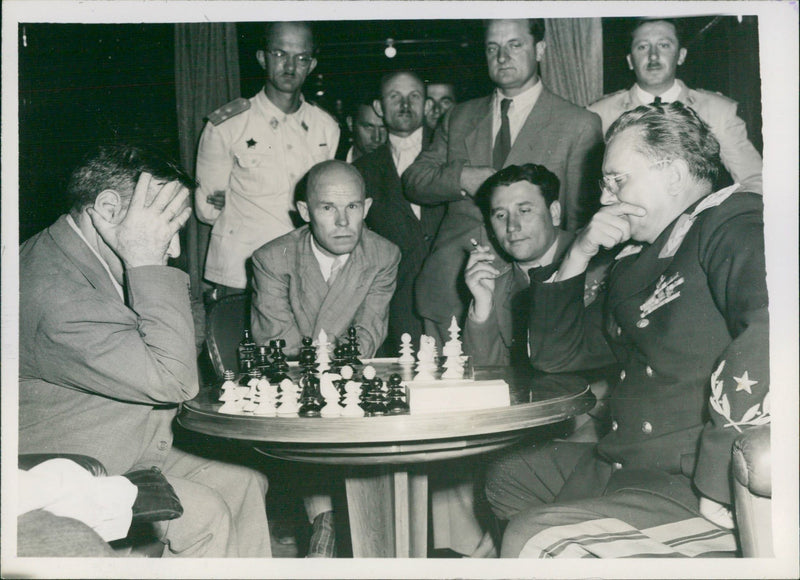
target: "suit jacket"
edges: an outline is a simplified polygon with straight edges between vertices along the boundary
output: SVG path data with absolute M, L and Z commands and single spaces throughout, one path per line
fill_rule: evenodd
M 608 356 L 622 366 L 617 384 L 613 386 L 609 403 L 613 430 L 598 443 L 600 455 L 624 468 L 661 470 L 690 476 L 701 493 L 721 503 L 729 503 L 729 472 L 732 442 L 742 429 L 769 421 L 769 326 L 763 238 L 763 206 L 759 195 L 738 192 L 727 197 L 710 195 L 697 203 L 665 229 L 653 244 L 619 259 L 609 273 L 602 330 L 586 324 L 585 309 L 580 297 L 584 288 L 583 276 L 548 284 L 538 277 L 532 282 L 530 330 L 531 363 L 547 373 L 581 370 L 587 350 L 603 342 Z
M 25 242 L 20 249 L 20 284 L 19 449 L 21 453 L 55 452 L 91 455 L 101 461 L 112 476 L 136 467 L 161 466 L 172 445 L 171 423 L 180 402 L 193 398 L 199 389 L 187 275 L 179 270 L 162 266 L 144 266 L 126 271 L 126 302 L 121 299 L 100 261 L 62 216 L 56 223 Z
M 708 124 L 719 142 L 722 163 L 735 181 L 746 191 L 763 194 L 762 158 L 748 138 L 746 126 L 743 120 L 737 116 L 737 103 L 721 94 L 702 90 L 689 89 L 682 81 L 676 80 L 682 89 L 677 100 L 694 109 L 700 118 Z M 642 105 L 634 84 L 630 89 L 620 91 L 606 96 L 590 105 L 588 109 L 598 114 L 602 120 L 604 134 L 615 120 L 625 112 Z
M 386 348 L 390 353 L 400 346 L 402 334 L 408 332 L 412 337 L 412 341 L 416 343 L 423 331 L 422 319 L 416 312 L 413 295 L 414 283 L 425 259 L 429 253 L 445 211 L 444 205 L 421 206 L 421 219 L 417 218 L 403 192 L 402 184 L 393 160 L 390 146 L 388 142 L 372 153 L 361 157 L 353 163 L 360 171 L 365 181 L 367 194 L 373 201 L 366 221 L 370 229 L 397 245 L 401 252 L 396 289 L 390 305 L 389 326 Z
M 484 244 L 488 238 L 481 214 L 473 200 L 461 194 L 460 177 L 463 166 L 492 166 L 492 95 L 458 104 L 449 111 L 435 134 L 431 146 L 422 152 L 402 176 L 406 194 L 410 200 L 423 204 L 450 202 L 431 254 L 418 277 L 416 295 L 418 309 L 421 315 L 442 324 L 449 323 L 452 316 L 461 317 L 470 297 L 462 278 L 468 252 L 472 250 L 471 237 Z M 602 158 L 602 138 L 600 121 L 597 116 L 560 98 L 544 88 L 513 145 L 504 165 L 531 163 L 543 164 L 560 178 L 561 185 L 559 197 L 567 230 L 574 230 L 584 224 L 595 210 L 599 199 L 596 182 L 599 177 Z
M 267 344 L 270 340 L 282 338 L 286 341 L 285 353 L 295 357 L 299 352 L 302 338 L 308 336 L 316 340 L 321 330 L 325 331 L 331 341 L 337 338 L 343 341 L 350 326 L 356 327 L 362 356 L 371 358 L 386 336 L 389 303 L 395 288 L 400 253 L 395 245 L 366 229 L 333 284 L 329 287 L 324 278 L 311 248 L 312 234 L 307 224 L 264 245 L 253 254 L 253 293 L 251 323 L 254 338 L 258 344 Z

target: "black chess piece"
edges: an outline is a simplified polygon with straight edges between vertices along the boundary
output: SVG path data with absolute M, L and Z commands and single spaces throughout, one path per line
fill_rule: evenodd
M 388 384 L 388 394 L 387 413 L 392 414 L 401 414 L 409 411 L 409 407 L 407 403 L 405 389 L 402 385 L 400 375 L 395 373 L 390 376 Z
M 360 353 L 356 327 L 351 327 L 348 329 L 347 342 L 348 350 L 347 354 L 348 358 L 348 364 L 353 365 L 360 365 L 364 364 L 359 360 Z
M 269 344 L 272 355 L 272 374 L 267 378 L 273 383 L 280 383 L 284 378 L 289 378 L 288 374 L 289 368 L 287 361 L 287 357 L 283 350 L 285 347 L 285 339 L 273 339 Z
M 256 344 L 252 337 L 249 329 L 245 329 L 243 333 L 243 337 L 238 346 L 237 353 L 240 373 L 246 373 L 255 365 L 256 351 Z
M 268 378 L 272 373 L 272 364 L 270 358 L 270 347 L 266 345 L 262 345 L 258 347 L 258 352 L 256 358 L 256 365 L 261 375 Z
M 369 416 L 378 416 L 385 415 L 387 411 L 383 390 L 383 382 L 377 375 L 374 379 L 370 380 L 365 397 L 365 414 Z
M 302 389 L 300 399 L 300 408 L 298 413 L 302 417 L 319 417 L 322 406 L 322 399 L 320 391 L 320 382 L 318 378 L 309 371 L 301 378 L 300 382 Z
M 299 353 L 298 363 L 304 374 L 315 374 L 318 367 L 316 350 L 313 345 L 313 339 L 309 337 L 302 337 L 302 346 Z
M 346 355 L 345 357 L 346 349 L 344 345 L 337 345 L 333 350 L 333 358 L 331 364 L 330 372 L 338 374 L 341 372 L 341 368 L 347 364 Z

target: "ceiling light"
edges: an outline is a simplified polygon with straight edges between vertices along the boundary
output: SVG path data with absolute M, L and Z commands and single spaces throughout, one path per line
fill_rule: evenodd
M 390 59 L 396 57 L 397 51 L 394 45 L 394 39 L 390 38 L 386 40 L 386 47 L 384 51 L 385 56 Z

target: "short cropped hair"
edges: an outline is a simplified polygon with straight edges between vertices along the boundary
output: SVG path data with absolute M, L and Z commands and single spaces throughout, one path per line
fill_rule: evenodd
M 688 165 L 691 173 L 697 180 L 715 183 L 719 174 L 719 169 L 721 164 L 719 143 L 709 126 L 701 119 L 693 109 L 677 101 L 664 105 L 643 105 L 621 115 L 608 129 L 606 140 L 608 145 L 619 134 L 629 129 L 638 131 L 642 138 L 638 151 L 655 162 L 665 159 L 683 159 Z
M 534 44 L 544 40 L 545 34 L 545 20 L 541 18 L 532 18 L 528 20 L 527 18 L 529 31 L 533 38 Z M 484 30 L 484 34 L 488 29 L 489 26 L 494 20 L 484 20 L 483 22 Z
M 87 154 L 71 174 L 67 184 L 67 192 L 73 209 L 80 210 L 93 204 L 98 194 L 105 190 L 114 190 L 124 199 L 131 197 L 142 171 L 149 173 L 155 178 L 170 181 L 178 181 L 189 190 L 194 190 L 197 184 L 190 176 L 175 163 L 156 151 L 147 148 L 126 144 L 102 145 Z
M 311 22 L 303 21 L 280 21 L 276 22 L 269 22 L 265 24 L 264 33 L 264 38 L 263 40 L 265 49 L 269 49 L 269 46 L 275 27 L 285 24 L 293 24 L 307 29 L 311 36 L 312 48 L 312 53 L 316 53 L 317 49 L 317 46 L 315 41 L 314 28 Z
M 385 86 L 398 76 L 402 75 L 406 75 L 410 76 L 419 82 L 422 86 L 425 93 L 427 88 L 427 87 L 420 75 L 412 69 L 402 69 L 385 73 L 381 78 L 379 88 L 380 86 L 380 96 L 382 97 Z
M 544 166 L 532 163 L 528 163 L 520 166 L 512 165 L 504 168 L 493 175 L 484 182 L 476 194 L 475 201 L 484 215 L 488 217 L 491 211 L 491 199 L 494 192 L 498 187 L 512 185 L 522 181 L 526 181 L 538 187 L 548 208 L 559 198 L 560 179 Z
M 685 34 L 684 27 L 681 21 L 670 18 L 648 17 L 641 17 L 634 20 L 628 29 L 630 41 L 632 42 L 636 31 L 642 26 L 648 23 L 659 22 L 665 22 L 673 26 L 679 47 L 684 47 Z

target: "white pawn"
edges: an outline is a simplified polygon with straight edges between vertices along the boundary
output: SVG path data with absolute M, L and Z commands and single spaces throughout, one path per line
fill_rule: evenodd
M 322 328 L 319 334 L 317 345 L 317 353 L 318 373 L 323 374 L 330 369 L 330 343 L 326 333 Z
M 262 378 L 258 386 L 258 404 L 253 413 L 258 416 L 273 416 L 277 415 L 276 406 L 277 387 L 270 384 L 267 380 Z
M 450 339 L 445 345 L 443 349 L 443 355 L 447 357 L 460 357 L 462 354 L 462 342 L 459 337 L 460 329 L 457 323 L 455 316 L 453 316 L 449 327 Z
M 283 416 L 288 416 L 297 415 L 299 411 L 299 387 L 288 378 L 280 382 L 281 394 L 281 403 L 277 410 L 277 414 Z
M 398 362 L 401 364 L 413 364 L 415 361 L 413 354 L 413 347 L 411 337 L 411 335 L 407 333 L 403 333 L 401 337 L 400 358 L 399 356 Z
M 243 399 L 243 403 L 242 412 L 247 413 L 252 413 L 258 408 L 260 401 L 261 396 L 258 381 L 256 381 L 248 394 Z
M 360 403 L 361 387 L 361 383 L 350 380 L 349 379 L 345 386 L 345 396 L 344 401 L 345 405 L 340 416 L 347 417 L 364 417 L 364 411 L 359 404 Z
M 325 401 L 325 403 L 320 413 L 322 417 L 337 417 L 341 415 L 343 408 L 339 403 L 340 394 L 333 381 L 338 380 L 342 376 L 332 373 L 325 373 L 321 375 L 320 384 L 320 392 Z
M 239 396 L 238 389 L 230 389 L 231 394 L 230 398 L 223 403 L 219 410 L 219 413 L 232 414 L 241 414 L 246 403 L 243 397 Z
M 230 379 L 226 379 L 223 383 L 221 387 L 222 391 L 220 395 L 219 400 L 225 402 L 232 399 L 235 399 L 238 386 L 235 381 Z
M 436 368 L 435 353 L 435 341 L 430 337 L 423 334 L 420 340 L 420 347 L 417 353 L 417 363 L 416 367 L 417 373 L 413 380 L 416 381 L 430 381 L 435 380 L 433 373 Z

